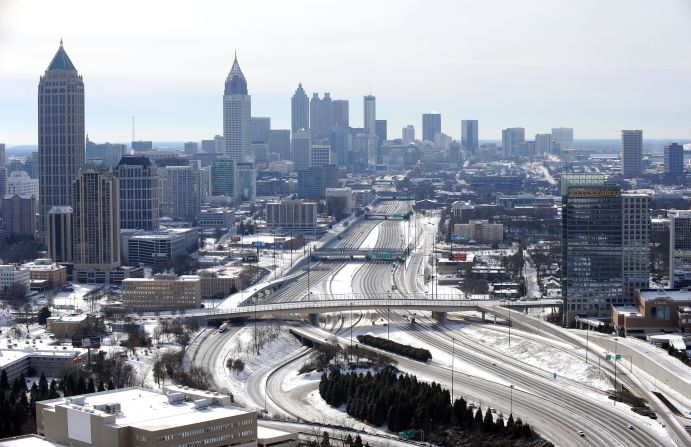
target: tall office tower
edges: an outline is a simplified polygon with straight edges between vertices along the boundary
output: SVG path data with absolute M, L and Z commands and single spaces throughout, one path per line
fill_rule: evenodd
M 376 135 L 376 97 L 372 95 L 368 95 L 364 97 L 364 127 L 365 133 L 369 135 Z
M 200 202 L 202 203 L 206 202 L 211 192 L 211 167 L 210 165 L 199 169 L 199 175 L 200 189 L 199 187 L 200 195 Z
M 378 139 L 378 147 L 388 140 L 387 120 L 382 120 L 380 119 L 375 121 L 375 133 Z
M 73 183 L 85 161 L 85 150 L 84 83 L 64 49 L 61 41 L 57 52 L 39 82 L 38 93 L 38 169 L 40 192 L 40 210 L 39 231 L 44 231 L 46 215 L 53 206 L 71 206 Z
M 461 120 L 461 142 L 463 149 L 475 153 L 479 147 L 478 126 L 478 120 Z
M 242 162 L 236 164 L 237 170 L 235 195 L 235 199 L 239 201 L 245 201 L 254 202 L 256 199 L 256 170 L 253 162 Z
M 57 206 L 52 208 L 48 211 L 46 228 L 48 245 L 48 252 L 49 256 L 53 262 L 72 262 L 74 259 L 73 253 L 74 248 L 73 241 L 73 210 L 71 206 Z
M 223 100 L 223 127 L 225 142 L 225 155 L 238 162 L 250 160 L 251 154 L 251 97 L 248 93 L 247 82 L 235 57 L 232 67 L 226 79 Z
M 310 145 L 310 167 L 325 166 L 323 165 L 331 164 L 331 147 L 328 145 Z
M 0 167 L 0 197 L 4 198 L 5 194 L 6 194 L 7 176 L 7 172 L 6 168 L 2 167 L 1 169 Z M 1 210 L 1 204 L 0 206 L 0 212 Z
M 310 101 L 303 88 L 300 82 L 291 100 L 291 129 L 293 133 L 303 130 L 308 131 L 310 127 Z
M 6 181 L 6 187 L 5 194 L 9 194 L 13 195 L 15 194 L 23 196 L 29 195 L 33 195 L 38 203 L 39 197 L 39 183 L 38 179 L 33 179 L 24 171 L 15 171 L 10 173 L 10 174 Z
M 291 158 L 294 164 L 294 169 L 298 171 L 309 168 L 310 156 L 311 137 L 310 132 L 305 132 L 299 131 L 293 133 L 291 147 Z
M 357 133 L 352 139 L 352 148 L 353 160 L 351 160 L 354 170 L 361 171 L 372 168 L 376 165 L 377 159 L 377 144 L 378 140 L 376 135 L 372 135 L 364 133 Z
M 334 163 L 341 165 L 346 165 L 350 162 L 348 156 L 351 144 L 351 137 L 349 129 L 341 127 L 331 129 L 329 142 L 334 158 Z
M 264 143 L 268 143 L 270 131 L 271 131 L 271 117 L 251 117 L 251 143 L 259 142 Z
M 402 139 L 405 144 L 407 144 L 411 143 L 415 141 L 415 129 L 413 125 L 408 125 L 402 129 Z
M 310 132 L 311 136 L 314 141 L 324 139 L 328 139 L 330 130 L 333 125 L 333 103 L 329 93 L 325 93 L 323 99 L 320 99 L 318 93 L 314 93 L 312 98 L 310 101 Z
M 321 199 L 326 199 L 326 188 L 338 188 L 338 166 L 334 164 L 317 167 L 312 167 L 298 172 L 298 194 L 300 198 Z
M 133 152 L 149 152 L 153 151 L 153 142 L 151 141 L 143 141 L 139 140 L 141 141 L 132 141 L 131 143 L 131 147 Z
M 441 132 L 441 114 L 435 113 L 426 113 L 422 115 L 423 141 L 428 141 L 433 142 L 436 135 Z
M 39 179 L 38 172 L 38 152 L 36 151 L 30 154 L 26 159 L 24 163 L 24 169 L 29 175 L 33 179 Z
M 219 157 L 212 160 L 211 165 L 210 195 L 215 196 L 225 196 L 231 198 L 235 197 L 236 179 L 236 173 L 237 171 L 235 161 L 228 157 Z
M 634 303 L 635 289 L 645 289 L 649 287 L 650 275 L 650 251 L 649 247 L 651 227 L 650 204 L 651 195 L 639 193 L 622 193 L 622 282 L 624 303 Z
M 192 164 L 185 166 L 167 166 L 159 170 L 160 180 L 160 213 L 161 217 L 170 217 L 174 219 L 190 221 L 196 219 L 200 211 L 200 196 L 199 173 L 196 165 Z
M 676 143 L 673 143 L 664 147 L 664 171 L 666 175 L 684 175 L 683 156 L 683 146 Z
M 201 151 L 204 153 L 214 153 L 216 145 L 214 140 L 202 140 L 201 143 Z
M 349 126 L 349 100 L 334 100 L 332 104 L 333 106 L 333 126 L 331 127 L 348 128 Z
M 199 151 L 199 146 L 197 142 L 185 142 L 184 145 L 183 152 L 188 155 L 192 155 L 198 153 Z
M 556 144 L 560 150 L 564 150 L 569 149 L 573 147 L 573 128 L 559 127 L 561 128 L 552 128 L 551 133 L 553 140 Z
M 118 178 L 120 191 L 120 229 L 129 229 L 157 230 L 159 226 L 159 218 L 160 208 L 159 197 L 160 191 L 158 167 L 150 161 L 149 157 L 132 155 L 125 155 L 114 170 L 114 174 Z
M 87 134 L 85 146 L 85 162 L 98 165 L 113 169 L 116 166 L 120 159 L 126 152 L 126 145 L 122 144 L 114 144 L 110 143 L 98 144 L 90 141 Z
M 525 142 L 525 132 L 524 128 L 508 128 L 503 130 L 502 131 L 502 149 L 505 156 L 511 156 L 519 152 L 519 150 L 521 143 Z
M 642 172 L 642 130 L 621 130 L 621 149 L 622 171 L 624 178 L 631 179 L 640 177 Z
M 552 134 L 535 134 L 535 151 L 536 155 L 543 155 L 552 153 Z
M 225 141 L 224 137 L 219 135 L 215 135 L 214 138 L 214 145 L 215 143 L 214 153 L 219 154 L 225 154 Z
M 97 171 L 92 169 L 83 169 L 78 176 L 74 183 L 73 210 L 73 233 L 75 272 L 75 278 L 77 282 L 86 283 L 111 283 L 111 272 L 120 265 L 120 237 L 119 188 L 118 179 L 113 176 L 112 172 Z
M 280 160 L 286 160 L 290 159 L 290 130 L 277 129 L 275 130 L 271 130 L 269 134 L 268 143 L 269 151 L 273 153 L 277 154 Z
M 691 285 L 691 210 L 670 210 L 668 214 L 670 221 L 670 249 L 669 272 L 669 284 L 670 288 L 687 287 Z
M 4 143 L 0 143 L 0 167 L 4 168 L 5 166 L 6 168 L 6 147 Z

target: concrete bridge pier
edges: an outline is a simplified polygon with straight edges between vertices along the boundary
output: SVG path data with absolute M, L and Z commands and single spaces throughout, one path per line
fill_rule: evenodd
M 313 314 L 309 314 L 309 318 L 310 324 L 311 324 L 316 327 L 320 327 L 319 320 L 320 315 L 315 313 Z
M 481 316 L 482 322 L 485 322 L 486 320 L 486 315 L 485 311 L 481 311 Z
M 432 318 L 436 320 L 438 322 L 442 324 L 446 324 L 447 320 L 447 312 L 432 312 Z

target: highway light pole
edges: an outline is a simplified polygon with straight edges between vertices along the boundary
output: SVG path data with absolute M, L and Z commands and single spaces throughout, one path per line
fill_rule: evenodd
M 451 374 L 451 404 L 453 407 L 454 401 L 454 371 L 455 349 L 455 338 L 451 337 L 452 341 L 452 353 Z
M 389 290 L 388 297 L 388 302 L 389 306 L 387 308 L 387 340 L 390 340 L 390 307 L 391 297 L 391 293 Z
M 616 406 L 616 402 L 618 398 L 617 383 L 617 348 L 618 338 L 615 337 L 614 341 L 615 341 L 614 359 L 615 367 L 614 374 L 615 396 L 614 403 Z
M 353 303 L 351 300 L 350 305 L 351 310 L 350 315 L 351 322 L 350 327 L 350 357 L 349 355 L 350 362 L 352 362 L 353 346 Z
M 510 415 L 512 415 L 512 391 L 514 387 L 514 386 L 512 383 L 510 386 Z
M 509 310 L 508 333 L 508 342 L 510 348 L 511 342 L 511 301 L 509 301 Z

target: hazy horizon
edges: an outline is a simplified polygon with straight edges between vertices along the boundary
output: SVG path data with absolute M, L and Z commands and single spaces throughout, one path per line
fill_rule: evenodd
M 179 2 L 120 2 L 107 4 L 82 1 L 63 3 L 34 3 L 0 0 L 0 141 L 12 146 L 36 144 L 36 99 L 38 82 L 63 37 L 66 51 L 84 79 L 86 90 L 86 130 L 94 141 L 131 141 L 131 116 L 136 116 L 136 139 L 160 141 L 199 141 L 221 133 L 223 84 L 235 52 L 248 81 L 253 116 L 271 116 L 273 129 L 290 129 L 290 98 L 300 81 L 308 94 L 330 92 L 333 99 L 349 99 L 351 127 L 362 126 L 362 97 L 370 92 L 377 97 L 377 118 L 388 120 L 389 138 L 399 137 L 401 127 L 412 123 L 421 134 L 421 114 L 433 110 L 442 113 L 442 131 L 458 139 L 461 119 L 478 119 L 481 140 L 499 140 L 502 127 L 525 127 L 527 139 L 556 127 L 573 127 L 575 139 L 618 139 L 620 129 L 640 128 L 646 138 L 688 140 L 691 133 L 691 47 L 691 3 L 681 0 L 662 2 L 584 0 L 580 2 L 538 0 L 522 2 L 496 0 L 484 2 L 444 1 L 426 3 L 423 9 L 414 1 L 389 2 L 379 1 L 340 3 L 308 1 L 253 4 L 212 2 L 195 5 Z

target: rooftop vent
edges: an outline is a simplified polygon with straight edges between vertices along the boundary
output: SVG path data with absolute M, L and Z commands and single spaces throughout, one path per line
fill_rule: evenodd
M 194 401 L 195 409 L 196 409 L 200 410 L 205 409 L 208 407 L 208 403 L 207 399 L 198 399 Z
M 167 395 L 169 404 L 175 404 L 179 403 L 184 402 L 185 398 L 185 395 L 181 393 L 172 393 Z

